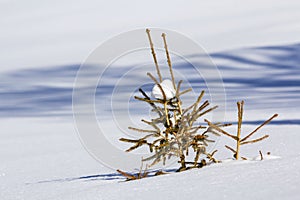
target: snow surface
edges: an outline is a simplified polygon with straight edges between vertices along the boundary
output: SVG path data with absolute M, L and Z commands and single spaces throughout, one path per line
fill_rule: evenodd
M 300 136 L 299 102 L 300 98 L 300 22 L 300 2 L 296 0 L 278 1 L 265 0 L 261 1 L 256 0 L 239 2 L 234 0 L 216 1 L 192 1 L 188 3 L 181 1 L 152 1 L 147 4 L 141 1 L 124 2 L 120 1 L 70 1 L 66 0 L 54 1 L 16 1 L 0 0 L 0 81 L 0 200 L 27 199 L 202 199 L 299 199 L 300 175 L 300 148 L 298 143 Z M 129 182 L 113 170 L 105 167 L 91 157 L 82 146 L 74 125 L 72 114 L 72 89 L 77 70 L 89 53 L 103 41 L 121 32 L 140 27 L 158 27 L 176 30 L 186 34 L 200 44 L 209 52 L 220 71 L 223 78 L 227 97 L 226 121 L 236 120 L 236 100 L 245 100 L 245 120 L 243 128 L 244 133 L 251 131 L 264 120 L 276 112 L 280 115 L 276 120 L 261 130 L 258 135 L 269 134 L 270 138 L 260 143 L 242 147 L 242 155 L 251 158 L 258 158 L 258 149 L 265 153 L 271 151 L 271 157 L 262 161 L 256 159 L 249 161 L 232 161 L 230 152 L 224 148 L 225 144 L 234 145 L 228 138 L 221 138 L 215 146 L 219 151 L 215 157 L 227 161 L 220 164 L 215 164 L 199 169 Z M 189 70 L 188 65 L 174 62 L 175 68 L 189 74 L 188 78 L 196 92 L 206 88 L 202 81 Z M 116 77 L 110 74 L 104 91 L 99 85 L 96 99 L 110 99 Z M 98 101 L 97 113 L 98 117 L 107 112 L 102 110 Z M 139 73 L 137 79 L 146 80 L 146 73 Z M 108 127 L 114 127 L 114 121 L 107 121 Z M 135 114 L 143 110 L 142 106 L 136 107 Z M 123 87 L 130 87 L 134 83 L 128 82 Z M 127 66 L 118 66 L 126 72 Z M 229 127 L 228 131 L 235 131 L 235 127 Z M 174 165 L 167 169 L 172 172 Z

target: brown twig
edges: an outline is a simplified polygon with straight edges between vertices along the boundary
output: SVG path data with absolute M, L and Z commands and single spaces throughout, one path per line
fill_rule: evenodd
M 210 154 L 208 153 L 206 154 L 208 159 L 210 160 L 208 161 L 211 161 L 215 163 L 219 163 L 222 162 L 214 158 L 214 154 L 219 150 L 215 150 Z
M 164 41 L 164 46 L 166 54 L 168 64 L 170 73 L 172 79 L 172 83 L 175 90 L 176 90 L 176 85 L 174 76 L 172 66 L 170 57 L 167 45 L 166 38 L 166 34 L 164 33 L 162 33 L 163 43 Z
M 235 154 L 236 154 L 236 151 L 232 148 L 229 146 L 225 145 L 225 147 L 231 151 Z
M 243 109 L 244 101 L 240 101 L 242 102 L 237 102 L 238 112 L 238 126 L 237 130 L 236 145 L 236 152 L 235 157 L 237 161 L 239 158 L 240 143 L 241 137 L 241 129 L 242 121 L 243 113 Z
M 192 88 L 189 88 L 179 93 L 178 96 L 182 96 L 182 95 L 192 91 Z
M 269 135 L 264 135 L 264 136 L 257 139 L 252 140 L 248 141 L 246 141 L 239 144 L 243 145 L 246 144 L 255 143 L 259 141 L 263 140 L 269 137 Z
M 153 107 L 154 111 L 158 113 L 161 118 L 162 114 L 158 108 L 153 101 L 154 100 L 151 100 L 149 96 L 140 88 L 139 87 L 139 91 L 145 98 L 145 99 L 141 101 L 147 100 L 147 104 L 148 103 Z
M 159 67 L 156 56 L 153 43 L 151 38 L 150 31 L 151 30 L 147 29 L 146 30 L 148 37 L 148 38 L 150 45 L 152 54 L 156 68 L 157 73 L 159 78 L 160 83 L 162 82 L 162 78 Z
M 232 135 L 225 131 L 220 128 L 212 123 L 206 119 L 204 121 L 208 123 L 208 125 L 215 129 L 221 133 L 230 137 L 234 139 L 235 141 L 237 138 L 237 137 L 233 135 Z
M 128 129 L 133 130 L 138 132 L 151 133 L 157 133 L 157 131 L 151 130 L 139 129 L 141 128 L 128 127 Z
M 128 179 L 126 180 L 136 180 L 136 177 L 133 175 L 125 172 L 118 169 L 117 168 L 117 172 L 121 174 L 122 175 Z
M 263 155 L 261 151 L 261 149 L 259 152 L 261 160 L 263 160 Z
M 207 120 L 205 119 L 209 126 L 209 128 L 212 128 L 223 134 L 232 138 L 236 141 L 236 150 L 226 145 L 224 146 L 228 149 L 234 153 L 234 157 L 238 160 L 240 156 L 240 146 L 246 144 L 250 144 L 258 142 L 263 140 L 269 137 L 269 135 L 265 135 L 259 138 L 252 140 L 247 141 L 250 137 L 262 127 L 268 123 L 273 119 L 279 115 L 277 114 L 275 114 L 270 118 L 263 123 L 253 131 L 241 140 L 241 129 L 243 117 L 243 111 L 244 101 L 240 101 L 242 102 L 237 102 L 238 112 L 238 119 L 237 136 L 235 136 L 225 131 L 215 124 L 213 124 Z M 210 130 L 208 129 L 206 132 L 207 132 Z M 241 157 L 243 159 L 247 159 L 242 157 Z
M 274 115 L 263 123 L 253 131 L 250 133 L 240 141 L 242 142 L 246 140 L 250 137 L 262 127 L 270 122 L 272 121 L 270 120 L 273 120 L 276 116 L 277 118 L 278 114 L 274 114 Z

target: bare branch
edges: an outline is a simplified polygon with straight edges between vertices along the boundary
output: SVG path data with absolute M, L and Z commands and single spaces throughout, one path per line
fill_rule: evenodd
M 170 73 L 172 79 L 172 83 L 175 90 L 176 90 L 176 87 L 174 75 L 173 73 L 171 61 L 167 45 L 166 38 L 166 34 L 164 33 L 162 33 L 163 40 L 164 42 L 164 46 L 166 54 L 168 64 Z
M 134 175 L 124 172 L 118 169 L 117 172 L 121 174 L 129 180 L 135 180 L 136 178 Z
M 153 43 L 151 38 L 150 31 L 151 30 L 147 29 L 146 30 L 148 37 L 151 49 L 152 54 L 156 68 L 156 69 L 160 82 L 162 82 L 162 78 L 159 67 L 156 56 Z
M 159 110 L 157 106 L 155 105 L 153 101 L 151 101 L 150 97 L 140 88 L 139 87 L 139 92 L 141 92 L 141 93 L 145 98 L 146 99 L 148 100 L 147 104 L 148 103 L 154 108 L 154 112 L 155 111 L 160 115 L 158 116 L 162 116 L 162 114 Z
M 141 121 L 153 127 L 153 129 L 154 127 L 158 134 L 159 133 L 161 132 L 158 126 L 152 121 L 150 122 L 151 121 L 147 121 L 143 119 Z
M 240 141 L 241 135 L 241 129 L 242 121 L 243 113 L 243 109 L 244 101 L 240 101 L 242 102 L 237 102 L 238 112 L 238 124 L 237 133 L 236 148 L 236 152 L 235 157 L 238 161 L 239 157 Z
M 182 80 L 180 80 L 177 85 L 176 94 L 177 99 L 179 96 L 179 94 L 182 82 L 184 81 Z
M 252 140 L 243 142 L 241 142 L 241 145 L 253 143 L 255 143 L 259 141 L 263 140 L 269 137 L 269 135 L 264 135 L 264 136 L 257 139 Z
M 259 152 L 261 160 L 263 160 L 263 155 L 260 149 Z
M 146 130 L 132 127 L 128 127 L 128 129 L 133 130 L 139 132 L 152 133 L 156 133 L 157 135 L 157 131 L 151 130 Z
M 189 92 L 192 91 L 192 88 L 189 88 L 179 93 L 178 96 L 180 96 Z
M 232 148 L 226 145 L 224 146 L 231 151 L 235 154 L 236 154 L 236 151 Z
M 195 118 L 198 118 L 206 114 L 207 113 L 212 111 L 216 109 L 217 108 L 219 107 L 217 106 L 215 106 L 203 112 L 196 116 L 198 117 Z
M 270 120 L 273 120 L 276 116 L 277 118 L 278 114 L 274 114 L 274 115 L 263 123 L 253 131 L 241 140 L 241 142 L 244 142 L 245 141 L 250 137 L 262 127 L 270 122 L 272 121 Z
M 195 103 L 193 108 L 193 112 L 196 112 L 197 108 L 199 104 L 202 99 L 203 96 L 205 92 L 206 91 L 202 90 Z
M 237 137 L 233 135 L 232 135 L 225 131 L 220 128 L 212 123 L 206 119 L 204 121 L 208 123 L 208 125 L 221 133 L 234 139 L 235 140 L 237 140 Z
M 134 96 L 135 99 L 142 101 L 144 101 L 150 104 L 153 103 L 159 103 L 163 104 L 163 101 L 161 100 L 153 100 L 145 98 L 137 97 L 139 96 Z

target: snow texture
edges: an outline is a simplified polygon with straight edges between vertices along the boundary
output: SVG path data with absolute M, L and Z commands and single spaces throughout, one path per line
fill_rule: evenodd
M 146 4 L 141 1 L 71 1 L 67 0 L 37 1 L 32 0 L 22 1 L 0 0 L 0 128 L 0 200 L 6 200 L 87 199 L 91 200 L 122 199 L 231 199 L 299 199 L 300 175 L 300 133 L 299 103 L 300 99 L 300 2 L 296 0 L 279 1 L 257 0 L 238 2 L 233 0 L 215 1 L 152 1 Z M 228 138 L 222 137 L 215 146 L 219 151 L 215 158 L 223 159 L 223 163 L 210 165 L 201 169 L 197 169 L 129 182 L 124 182 L 124 177 L 94 160 L 82 146 L 76 132 L 72 115 L 72 89 L 77 70 L 88 54 L 102 42 L 113 35 L 136 27 L 159 27 L 176 30 L 188 35 L 205 48 L 220 71 L 223 78 L 227 97 L 226 120 L 230 122 L 236 121 L 236 100 L 245 100 L 245 113 L 242 134 L 246 134 L 276 112 L 280 116 L 257 134 L 269 134 L 271 138 L 256 144 L 242 147 L 241 154 L 251 159 L 247 161 L 233 161 L 231 153 L 224 148 L 224 144 L 235 145 Z M 203 81 L 190 70 L 190 65 L 174 62 L 174 69 L 184 73 L 197 93 L 206 88 Z M 107 84 L 97 88 L 96 99 L 107 100 L 108 106 L 116 78 L 112 72 L 106 76 Z M 107 105 L 97 102 L 97 115 L 101 117 L 110 111 L 101 109 Z M 116 72 L 121 74 L 127 70 L 130 65 L 115 67 Z M 134 85 L 134 80 L 122 85 L 124 93 Z M 144 112 L 145 106 L 137 107 L 132 110 L 136 113 Z M 135 78 L 145 80 L 146 72 L 136 74 Z M 260 161 L 259 150 L 264 153 L 264 160 Z M 175 166 L 171 166 L 167 170 L 174 173 Z M 236 131 L 235 127 L 229 127 L 228 131 Z M 113 121 L 106 121 L 109 126 L 113 126 Z M 147 91 L 151 93 L 153 85 Z

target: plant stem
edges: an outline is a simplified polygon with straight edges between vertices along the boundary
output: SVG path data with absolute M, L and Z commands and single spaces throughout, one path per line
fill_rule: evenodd
M 163 43 L 164 41 L 164 46 L 166 54 L 168 64 L 170 73 L 172 79 L 172 83 L 175 90 L 176 90 L 176 85 L 174 75 L 173 73 L 171 61 L 167 45 L 166 38 L 166 34 L 164 33 L 162 33 Z
M 159 78 L 160 83 L 162 82 L 162 78 L 159 67 L 156 56 L 153 44 L 150 33 L 150 31 L 151 30 L 147 29 L 146 30 L 148 37 L 151 49 L 152 54 L 156 68 L 157 73 Z
M 241 127 L 242 123 L 243 109 L 244 101 L 240 101 L 242 102 L 237 102 L 238 112 L 238 122 L 237 137 L 236 142 L 237 140 L 236 150 L 236 152 L 235 157 L 237 161 L 239 158 L 240 143 L 241 137 L 240 139 L 241 135 Z
M 183 153 L 182 153 L 180 157 L 181 169 L 181 170 L 185 170 L 186 168 L 186 163 L 185 165 L 186 161 L 185 163 L 185 157 Z
M 167 127 L 171 126 L 170 125 L 169 114 L 168 115 L 167 105 L 167 101 L 165 101 L 164 106 L 165 115 L 166 119 Z

